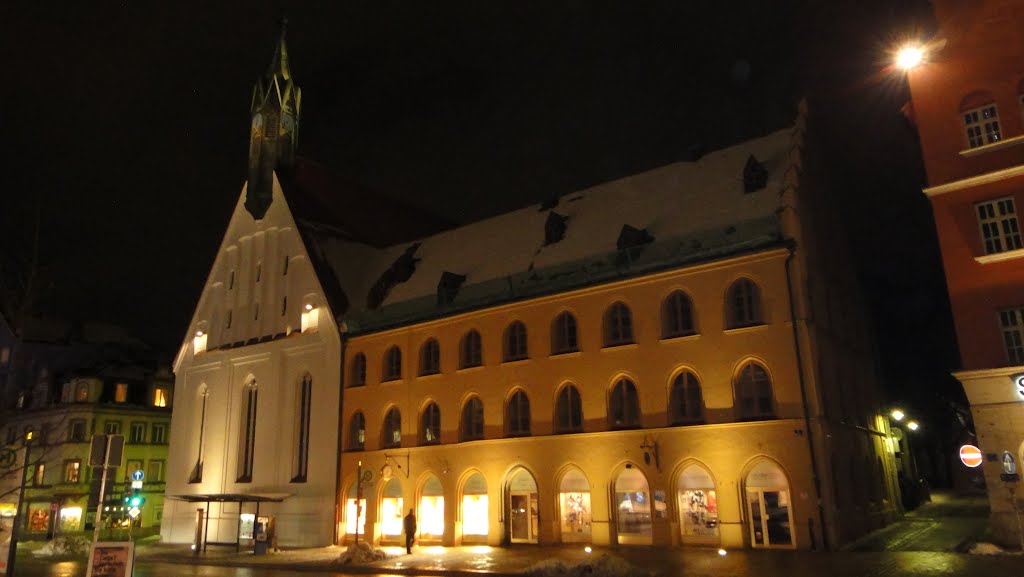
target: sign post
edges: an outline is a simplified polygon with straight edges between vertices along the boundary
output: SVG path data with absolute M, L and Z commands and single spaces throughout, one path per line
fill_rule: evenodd
M 90 465 L 94 467 L 101 467 L 101 480 L 94 523 L 93 543 L 98 542 L 101 525 L 108 467 L 120 467 L 123 453 L 124 441 L 123 435 L 93 435 L 90 456 Z

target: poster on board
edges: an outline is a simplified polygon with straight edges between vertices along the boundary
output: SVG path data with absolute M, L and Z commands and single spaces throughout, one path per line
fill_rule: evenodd
M 134 558 L 134 542 L 97 542 L 92 545 L 89 556 L 86 577 L 131 577 Z

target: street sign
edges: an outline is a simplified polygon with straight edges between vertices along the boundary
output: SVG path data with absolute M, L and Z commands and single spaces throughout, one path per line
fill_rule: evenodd
M 143 485 L 142 481 L 132 481 L 131 484 L 131 489 L 142 489 Z
M 140 469 L 135 469 L 131 474 L 131 480 L 133 481 L 140 482 L 144 480 L 144 472 Z
M 138 517 L 141 513 L 141 510 L 137 507 L 132 507 L 128 512 L 131 518 L 134 519 Z
M 1016 474 L 1017 470 L 1017 466 L 1014 458 L 1012 454 L 1008 451 L 1004 451 L 1002 454 L 1002 464 L 1003 470 L 1006 475 L 1012 475 Z
M 982 453 L 978 447 L 971 445 L 964 445 L 960 448 L 959 453 L 960 459 L 964 465 L 970 468 L 981 466 L 983 459 Z

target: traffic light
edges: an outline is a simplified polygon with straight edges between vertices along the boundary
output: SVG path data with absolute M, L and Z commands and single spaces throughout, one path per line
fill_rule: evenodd
M 133 493 L 130 497 L 126 497 L 127 504 L 131 507 L 140 507 L 144 505 L 146 500 L 142 494 L 140 489 L 134 489 Z

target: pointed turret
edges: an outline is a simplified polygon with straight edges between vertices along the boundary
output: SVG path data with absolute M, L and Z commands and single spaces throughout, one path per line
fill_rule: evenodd
M 273 171 L 281 167 L 290 167 L 294 162 L 301 106 L 301 90 L 293 81 L 289 66 L 286 39 L 287 20 L 282 25 L 275 52 L 265 75 L 257 81 L 254 87 L 251 104 L 251 129 L 247 194 L 245 207 L 255 219 L 261 220 L 272 201 Z

